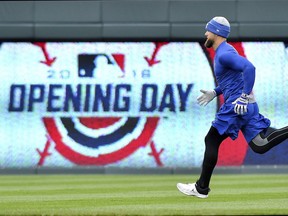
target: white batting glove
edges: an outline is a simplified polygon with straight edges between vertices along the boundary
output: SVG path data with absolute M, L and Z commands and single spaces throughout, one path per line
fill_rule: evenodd
M 240 97 L 233 102 L 232 104 L 235 104 L 234 108 L 234 112 L 240 115 L 242 115 L 247 112 L 247 108 L 249 101 L 249 95 L 242 93 Z
M 198 97 L 197 100 L 198 104 L 201 106 L 205 106 L 216 97 L 216 92 L 213 90 L 200 90 L 200 92 L 204 93 Z

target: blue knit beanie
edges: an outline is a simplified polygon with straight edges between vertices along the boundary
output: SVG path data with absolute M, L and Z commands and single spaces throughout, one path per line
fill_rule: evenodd
M 215 17 L 209 21 L 206 26 L 206 30 L 222 37 L 227 38 L 228 38 L 230 31 L 230 25 L 227 19 L 223 17 Z

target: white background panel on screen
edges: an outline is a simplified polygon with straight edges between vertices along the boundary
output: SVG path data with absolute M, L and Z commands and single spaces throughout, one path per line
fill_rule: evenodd
M 155 167 L 161 165 L 165 167 L 182 167 L 201 166 L 204 148 L 204 137 L 211 124 L 217 110 L 216 99 L 204 108 L 195 103 L 201 89 L 213 89 L 215 85 L 210 65 L 199 43 L 146 43 L 2 43 L 0 51 L 1 68 L 0 115 L 0 135 L 1 140 L 0 167 L 34 167 L 41 161 L 41 166 L 53 166 L 70 167 L 78 164 L 85 165 L 99 165 L 125 167 Z M 272 127 L 279 128 L 287 125 L 288 114 L 286 97 L 288 93 L 286 86 L 288 79 L 288 56 L 283 42 L 242 42 L 246 57 L 256 66 L 256 82 L 253 90 L 261 112 L 272 121 Z M 75 141 L 68 129 L 61 122 L 60 117 L 71 118 L 76 131 L 85 136 L 95 140 L 95 146 Z M 74 154 L 84 156 L 84 162 L 71 157 L 59 150 L 59 140 L 63 142 Z M 96 124 L 100 117 L 106 124 L 94 128 L 79 121 L 80 117 L 93 118 L 88 121 Z M 121 129 L 129 119 L 140 117 L 134 128 L 125 128 L 124 133 Z M 50 117 L 57 126 L 50 132 L 43 122 L 44 117 Z M 148 136 L 150 124 L 146 125 L 150 118 L 158 118 L 156 126 Z M 119 152 L 124 155 L 116 160 L 109 159 L 109 153 Z M 133 141 L 138 142 L 137 147 L 125 154 L 124 147 L 131 147 Z M 151 157 L 153 149 L 156 153 L 163 149 L 162 155 Z M 52 154 L 41 157 L 36 149 Z M 63 138 L 57 140 L 53 130 L 57 130 Z M 106 141 L 107 145 L 97 146 L 98 139 Z M 97 159 L 100 155 L 106 156 L 100 164 Z M 108 123 L 114 117 L 118 118 L 113 123 Z M 49 146 L 47 138 L 50 137 Z M 130 130 L 125 134 L 125 130 Z

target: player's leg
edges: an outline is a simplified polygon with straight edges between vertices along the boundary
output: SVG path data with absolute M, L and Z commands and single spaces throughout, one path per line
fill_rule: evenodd
M 201 198 L 207 198 L 210 190 L 209 187 L 210 180 L 214 169 L 217 163 L 219 147 L 223 140 L 227 138 L 228 136 L 224 134 L 225 135 L 220 135 L 217 130 L 217 129 L 212 126 L 207 134 L 205 138 L 205 149 L 204 158 L 202 166 L 202 171 L 199 179 L 196 183 L 190 184 L 177 183 L 177 188 L 183 193 L 187 195 L 195 196 Z
M 254 152 L 261 154 L 263 154 L 270 150 L 272 148 L 276 146 L 281 143 L 288 138 L 288 126 L 280 129 L 274 129 L 268 128 L 273 131 L 267 135 L 266 136 L 264 132 L 259 133 L 250 143 L 249 141 L 249 145 Z
M 197 182 L 197 186 L 198 184 L 199 188 L 206 189 L 206 191 L 209 187 L 210 180 L 214 169 L 217 163 L 218 157 L 218 153 L 220 145 L 224 139 L 225 140 L 228 136 L 226 134 L 220 135 L 217 129 L 212 126 L 209 131 L 205 138 L 205 150 L 203 162 L 202 167 L 202 171 L 199 179 Z

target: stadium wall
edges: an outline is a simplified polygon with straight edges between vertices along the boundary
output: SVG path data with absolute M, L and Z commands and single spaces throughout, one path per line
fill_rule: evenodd
M 0 40 L 7 40 L 79 40 L 142 40 L 197 40 L 202 39 L 204 33 L 203 29 L 205 25 L 212 17 L 221 15 L 226 17 L 230 20 L 232 28 L 230 40 L 277 40 L 286 39 L 288 34 L 288 18 L 287 13 L 288 1 L 284 0 L 104 0 L 100 1 L 94 0 L 77 1 L 69 0 L 45 1 L 0 1 Z
M 263 113 L 272 119 L 275 127 L 285 126 L 287 117 L 285 101 L 286 90 L 288 51 L 287 39 L 288 31 L 288 18 L 286 14 L 288 2 L 283 0 L 266 1 L 226 0 L 219 1 L 213 0 L 173 1 L 159 0 L 141 1 L 115 0 L 95 1 L 91 0 L 81 1 L 0 1 L 1 74 L 4 78 L 1 87 L 1 130 L 0 174 L 85 173 L 119 173 L 136 174 L 145 173 L 170 174 L 199 173 L 203 151 L 203 137 L 220 104 L 219 100 L 204 111 L 195 106 L 193 100 L 199 92 L 199 86 L 214 87 L 215 83 L 212 72 L 213 53 L 209 53 L 200 43 L 203 39 L 205 23 L 213 17 L 219 15 L 225 16 L 230 20 L 232 29 L 230 37 L 239 52 L 250 59 L 264 75 L 257 78 L 256 94 Z M 49 131 L 49 122 L 54 121 L 62 128 L 66 127 L 61 115 L 79 117 L 79 113 L 73 99 L 73 94 L 79 84 L 81 91 L 89 91 L 81 88 L 96 83 L 94 75 L 81 74 L 81 70 L 87 70 L 91 65 L 90 55 L 105 57 L 104 67 L 113 65 L 112 73 L 118 74 L 125 73 L 134 77 L 113 76 L 109 83 L 126 90 L 150 86 L 159 91 L 167 98 L 181 89 L 182 93 L 191 86 L 191 92 L 184 111 L 175 115 L 169 111 L 169 104 L 163 102 L 167 113 L 156 113 L 158 128 L 153 141 L 146 142 L 147 147 L 128 158 L 123 157 L 115 163 L 108 160 L 98 163 L 98 156 L 91 160 L 91 152 L 84 149 L 85 162 L 69 158 L 68 151 L 62 151 L 54 131 Z M 237 144 L 229 143 L 221 153 L 216 173 L 224 173 L 287 172 L 287 143 L 276 148 L 264 156 L 257 155 L 247 148 L 247 144 L 241 137 Z M 75 113 L 54 113 L 47 110 L 50 99 L 57 100 L 57 95 L 50 95 L 50 89 L 66 90 Z M 111 118 L 118 117 L 117 112 L 110 112 L 100 114 L 100 118 L 107 117 Z M 155 51 L 160 62 L 149 63 L 149 58 Z M 155 120 L 155 112 L 152 116 L 144 115 L 151 126 Z M 193 147 L 187 150 L 185 145 L 191 141 Z M 167 129 L 178 129 L 177 136 Z M 190 133 L 191 129 L 197 125 L 197 133 Z M 132 101 L 137 92 L 127 96 Z M 126 116 L 136 116 L 132 109 Z M 181 103 L 176 100 L 176 108 L 180 109 Z M 76 146 L 74 153 L 82 150 Z M 209 73 L 198 73 L 200 69 Z M 174 73 L 181 69 L 181 75 Z M 85 125 L 93 126 L 91 122 Z M 173 147 L 168 141 L 173 141 Z M 195 134 L 200 135 L 196 140 Z M 274 76 L 276 71 L 279 76 Z

